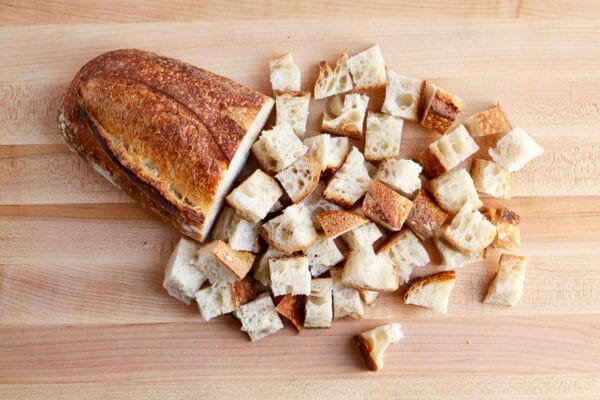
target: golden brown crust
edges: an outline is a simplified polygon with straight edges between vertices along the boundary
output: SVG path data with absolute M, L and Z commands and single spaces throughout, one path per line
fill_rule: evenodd
M 353 336 L 358 347 L 365 362 L 366 367 L 370 370 L 375 371 L 379 369 L 372 356 L 373 349 L 371 346 L 370 342 L 363 337 L 361 334 Z
M 190 237 L 201 240 L 206 235 L 204 221 L 212 211 L 214 195 L 249 128 L 262 110 L 273 102 L 270 98 L 225 78 L 182 62 L 137 50 L 118 50 L 100 55 L 86 64 L 75 76 L 59 106 L 59 127 L 68 146 L 97 168 L 106 173 L 114 183 L 139 202 L 153 210 Z
M 451 270 L 449 271 L 445 271 L 430 275 L 414 279 L 409 285 L 406 291 L 403 296 L 403 301 L 407 302 L 411 294 L 418 289 L 431 283 L 438 283 L 457 279 L 455 271 Z
M 324 232 L 327 237 L 336 237 L 370 221 L 363 216 L 351 211 L 343 210 L 332 210 L 322 212 L 317 215 L 317 218 Z
M 212 253 L 216 260 L 223 266 L 232 272 L 240 279 L 244 278 L 250 270 L 255 259 L 255 255 L 249 252 L 233 250 L 230 246 L 221 240 L 215 240 L 216 244 Z
M 415 161 L 420 164 L 423 168 L 422 172 L 425 177 L 429 179 L 433 179 L 439 176 L 448 171 L 446 167 L 442 162 L 442 158 L 437 150 L 437 147 L 430 145 L 415 157 Z
M 362 131 L 355 128 L 354 124 L 345 123 L 338 127 L 335 127 L 327 125 L 323 125 L 321 129 L 322 132 L 340 136 L 344 136 L 352 138 L 358 139 L 362 138 Z
M 511 124 L 499 103 L 497 103 L 496 106 L 481 112 L 475 114 L 468 119 L 465 123 L 465 125 L 471 135 L 475 137 L 479 137 L 483 136 L 503 133 L 508 131 L 512 128 Z
M 302 201 L 311 195 L 314 191 L 318 185 L 321 174 L 321 166 L 319 162 L 311 155 L 308 153 L 303 156 L 307 161 L 310 165 L 313 172 L 312 175 L 312 179 L 309 183 L 305 188 L 301 195 L 293 199 L 291 199 L 293 203 L 297 203 Z
M 287 294 L 281 298 L 276 307 L 277 312 L 291 322 L 300 333 L 304 327 L 305 311 L 305 303 L 306 299 L 305 296 L 296 296 L 289 294 Z
M 408 216 L 412 207 L 412 202 L 388 186 L 376 180 L 372 180 L 366 193 L 363 201 L 362 210 L 366 216 L 379 223 L 388 229 L 395 231 L 400 230 Z
M 235 311 L 241 306 L 251 301 L 256 297 L 256 293 L 254 283 L 250 276 L 230 284 L 230 288 L 233 307 Z
M 465 103 L 460 98 L 440 88 L 434 88 L 431 100 L 424 111 L 421 121 L 421 125 L 443 135 L 448 130 L 455 120 Z
M 484 216 L 497 227 L 497 232 L 493 243 L 495 247 L 500 247 L 510 251 L 520 251 L 520 228 L 519 226 L 521 218 L 517 213 L 509 209 L 501 208 L 484 207 L 481 211 Z
M 411 229 L 421 240 L 426 241 L 432 238 L 435 231 L 441 227 L 448 217 L 448 213 L 438 206 L 434 199 L 429 195 L 425 189 L 420 189 L 413 201 L 413 207 L 407 219 L 406 223 Z

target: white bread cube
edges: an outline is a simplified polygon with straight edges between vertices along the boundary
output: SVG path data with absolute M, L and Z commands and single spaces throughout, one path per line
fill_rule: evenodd
M 431 144 L 422 152 L 416 157 L 416 161 L 420 163 L 423 167 L 423 172 L 426 177 L 430 179 L 434 178 L 452 169 L 478 151 L 479 147 L 469 134 L 464 125 L 460 125 L 452 131 Z
M 512 173 L 507 169 L 495 162 L 482 159 L 475 159 L 472 165 L 471 174 L 475 187 L 478 192 L 498 198 L 503 198 L 510 199 L 512 190 Z
M 405 304 L 411 304 L 432 309 L 437 312 L 446 314 L 450 295 L 454 287 L 456 280 L 456 276 L 455 271 L 445 271 L 435 274 L 418 278 L 412 281 L 404 295 L 403 298 Z
M 342 235 L 342 238 L 351 250 L 354 250 L 363 247 L 371 247 L 378 239 L 382 237 L 382 233 L 375 223 L 369 221 L 368 223 L 361 225 Z
M 420 165 L 411 160 L 399 159 L 390 158 L 381 163 L 375 175 L 376 179 L 386 184 L 395 190 L 406 196 L 410 196 L 420 189 L 421 185 L 420 175 L 422 168 Z
M 388 69 L 387 74 L 388 83 L 386 88 L 385 99 L 381 111 L 400 118 L 411 121 L 418 121 L 420 116 L 420 112 L 424 98 L 426 82 L 424 80 L 403 76 Z
M 259 236 L 258 232 L 259 224 L 252 224 L 234 213 L 230 207 L 224 206 L 221 211 L 214 227 L 211 233 L 213 240 L 222 240 L 227 242 L 233 250 L 248 251 L 257 254 L 260 250 Z
M 385 61 L 381 52 L 379 45 L 375 45 L 370 48 L 350 57 L 347 61 L 354 84 L 356 90 L 369 90 L 385 86 L 387 82 L 386 68 Z
M 357 289 L 361 289 L 377 291 L 390 292 L 397 290 L 400 284 L 398 272 L 393 263 L 386 254 L 376 254 L 372 248 L 368 247 L 364 247 L 352 251 L 347 257 L 343 272 L 342 279 L 346 285 Z
M 344 162 L 350 150 L 350 140 L 346 137 L 336 137 L 329 134 L 322 134 L 304 139 L 304 143 L 308 148 L 308 153 L 312 155 L 320 164 L 322 172 L 331 173 L 339 169 Z
M 318 235 L 312 223 L 309 211 L 303 204 L 295 204 L 286 208 L 282 214 L 270 220 L 261 226 L 259 233 L 268 244 L 283 252 L 290 253 L 302 250 L 309 246 L 318 239 Z
M 526 265 L 526 258 L 519 256 L 507 254 L 502 254 L 500 258 L 498 271 L 489 286 L 483 303 L 511 306 L 515 306 L 522 297 L 525 279 Z
M 273 58 L 269 61 L 270 73 L 270 79 L 273 91 L 300 91 L 301 83 L 301 73 L 298 67 L 294 63 L 292 53 L 288 52 Z
M 451 222 L 442 234 L 441 239 L 456 249 L 463 252 L 478 252 L 490 245 L 496 236 L 496 227 L 469 203 L 465 204 Z
M 475 137 L 481 137 L 483 136 L 504 133 L 511 129 L 511 125 L 500 104 L 498 104 L 491 108 L 473 115 L 466 120 L 464 124 L 471 135 Z
M 336 63 L 335 69 L 332 70 L 328 63 L 325 61 L 319 62 L 319 75 L 315 83 L 314 92 L 314 99 L 320 99 L 325 98 L 333 95 L 340 94 L 350 91 L 353 87 L 352 79 L 350 75 L 350 71 L 347 62 L 349 57 L 348 53 L 344 52 L 339 57 Z
M 173 251 L 168 261 L 164 276 L 163 285 L 169 295 L 189 305 L 195 293 L 207 279 L 205 275 L 196 267 L 197 261 L 197 254 L 199 247 L 197 243 L 186 238 L 182 237 Z
M 324 198 L 345 208 L 349 208 L 357 202 L 365 193 L 369 186 L 371 179 L 367 169 L 364 164 L 364 158 L 361 152 L 355 147 L 353 147 L 342 166 L 338 170 L 329 182 L 323 194 Z
M 215 240 L 201 246 L 198 250 L 197 268 L 204 274 L 213 286 L 221 286 L 230 284 L 244 278 L 250 270 L 255 259 L 255 255 L 249 252 L 233 250 L 229 245 L 221 240 Z
M 470 203 L 475 208 L 479 208 L 483 205 L 477 193 L 471 176 L 463 169 L 448 172 L 429 182 L 433 194 L 440 206 L 451 213 L 457 213 L 466 203 Z
M 269 259 L 274 258 L 279 258 L 288 256 L 288 254 L 280 251 L 274 248 L 269 246 L 265 253 L 261 256 L 259 260 L 256 264 L 254 268 L 253 274 L 253 278 L 259 282 L 266 287 L 270 287 L 271 283 L 270 276 Z
M 303 201 L 310 213 L 312 222 L 316 229 L 323 230 L 318 220 L 318 215 L 325 211 L 329 211 L 340 210 L 341 207 L 324 199 L 322 196 L 326 186 L 322 182 L 317 185 L 317 187 L 315 190 L 308 198 Z
M 306 154 L 285 169 L 278 173 L 275 177 L 280 183 L 290 198 L 294 203 L 300 202 L 309 196 L 316 188 L 320 178 L 321 170 L 320 164 L 309 154 Z
M 242 305 L 252 300 L 255 296 L 255 292 L 252 283 L 249 279 L 242 279 L 231 284 L 222 286 L 209 286 L 200 290 L 195 294 L 195 298 L 198 305 L 201 317 L 204 321 L 208 321 L 215 317 L 235 311 Z
M 369 112 L 367 115 L 367 127 L 365 137 L 364 157 L 368 160 L 377 161 L 400 156 L 400 148 L 403 126 L 403 120 L 397 117 L 381 113 Z
M 494 246 L 503 248 L 510 251 L 517 252 L 520 250 L 520 216 L 513 211 L 507 209 L 486 207 L 481 210 L 482 214 L 496 226 L 497 233 L 493 243 Z
M 259 169 L 258 169 L 239 185 L 226 197 L 226 201 L 234 210 L 237 214 L 252 224 L 256 224 L 267 215 L 283 193 L 276 180 Z
M 355 340 L 366 364 L 367 368 L 373 371 L 377 371 L 383 369 L 384 365 L 384 355 L 388 347 L 392 344 L 398 343 L 404 336 L 401 330 L 401 326 L 398 322 L 380 326 L 355 336 Z
M 337 264 L 344 260 L 344 257 L 338 248 L 333 239 L 322 236 L 314 243 L 305 249 L 311 273 L 313 277 L 317 277 L 321 275 Z
M 331 133 L 337 135 L 348 136 L 354 138 L 362 138 L 364 119 L 369 100 L 368 96 L 355 93 L 345 95 L 342 103 L 341 96 L 334 96 L 328 102 L 326 111 L 324 112 L 321 130 L 327 133 Z
M 254 301 L 241 306 L 234 314 L 240 321 L 242 326 L 241 330 L 247 333 L 252 341 L 257 341 L 278 331 L 283 328 L 283 324 L 276 310 L 273 301 L 267 292 L 257 297 Z
M 334 268 L 330 270 L 333 281 L 333 313 L 335 319 L 340 319 L 346 317 L 350 317 L 357 320 L 363 318 L 364 312 L 363 303 L 362 303 L 359 290 L 346 286 L 342 281 L 342 268 Z
M 305 134 L 307 121 L 309 112 L 309 103 L 311 95 L 310 92 L 303 92 L 285 91 L 283 92 L 276 92 L 275 100 L 276 106 L 276 125 L 287 124 L 291 126 L 294 132 L 299 138 L 303 138 Z
M 464 101 L 458 97 L 443 89 L 435 85 L 428 85 L 426 88 L 425 105 L 423 113 L 421 117 L 421 124 L 425 127 L 434 131 L 440 134 L 444 134 L 450 127 L 456 119 L 461 110 L 464 106 Z
M 352 230 L 361 225 L 366 224 L 369 220 L 364 216 L 354 212 L 345 210 L 335 210 L 331 211 L 325 211 L 319 214 L 317 217 L 325 235 L 330 238 L 334 238 Z
M 361 299 L 364 303 L 368 305 L 372 305 L 377 298 L 379 294 L 380 293 L 376 291 L 362 290 L 361 288 L 360 293 Z
M 333 288 L 333 282 L 331 278 L 318 278 L 311 281 L 311 292 L 306 301 L 304 326 L 307 328 L 330 328 L 333 317 L 332 292 Z
M 365 195 L 362 206 L 362 210 L 365 215 L 386 228 L 393 231 L 397 231 L 401 229 L 411 210 L 412 206 L 412 202 L 408 199 L 398 193 L 388 186 L 374 179 L 369 186 L 368 190 Z
M 271 287 L 274 296 L 279 296 L 287 294 L 298 295 L 306 295 L 310 294 L 310 289 L 311 275 L 309 270 L 308 257 L 304 256 L 293 256 L 282 258 L 273 258 L 269 259 Z
M 482 261 L 485 259 L 486 249 L 474 252 L 461 252 L 453 248 L 445 243 L 440 239 L 440 235 L 444 232 L 446 228 L 443 228 L 435 234 L 433 238 L 436 247 L 441 257 L 441 266 L 446 270 L 452 270 L 464 267 L 466 265 Z
M 387 255 L 392 261 L 399 271 L 401 285 L 408 282 L 414 268 L 424 266 L 430 262 L 430 258 L 424 246 L 414 234 L 406 228 L 401 231 L 393 235 L 378 249 L 377 253 L 382 253 Z
M 512 172 L 518 171 L 524 167 L 528 162 L 539 156 L 543 153 L 543 148 L 534 141 L 528 133 L 519 127 L 515 127 L 498 141 L 495 147 L 488 150 L 489 154 L 495 162 L 499 163 Z
M 264 170 L 270 173 L 275 174 L 286 168 L 299 158 L 308 152 L 306 147 L 294 132 L 291 125 L 285 124 L 275 126 L 269 130 L 263 130 L 258 140 L 253 144 L 252 149 L 254 155 Z

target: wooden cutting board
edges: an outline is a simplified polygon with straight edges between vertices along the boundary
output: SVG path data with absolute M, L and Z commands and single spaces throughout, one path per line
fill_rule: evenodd
M 165 5 L 116 3 L 7 1 L 0 2 L 0 310 L 0 397 L 7 398 L 258 398 L 449 398 L 600 398 L 600 21 L 587 18 L 600 16 L 598 2 L 529 2 L 473 1 L 400 3 L 381 0 L 361 10 L 356 2 L 261 4 L 249 0 L 234 3 L 177 1 Z M 161 287 L 163 267 L 179 235 L 133 202 L 65 148 L 58 133 L 54 119 L 58 101 L 68 82 L 83 63 L 103 51 L 127 47 L 141 48 L 190 62 L 269 93 L 267 59 L 290 49 L 303 72 L 303 89 L 311 90 L 320 60 L 334 61 L 341 50 L 357 51 L 379 42 L 389 67 L 404 74 L 426 78 L 459 95 L 467 102 L 466 115 L 500 101 L 513 123 L 527 129 L 547 152 L 514 176 L 514 200 L 485 202 L 510 206 L 522 216 L 523 254 L 529 257 L 525 294 L 515 309 L 482 305 L 481 300 L 500 253 L 493 251 L 487 261 L 460 270 L 447 316 L 401 304 L 399 293 L 381 297 L 361 321 L 338 321 L 328 330 L 310 330 L 298 335 L 289 327 L 276 335 L 252 344 L 233 319 L 226 317 L 202 324 L 194 306 L 186 307 L 169 297 Z M 390 320 L 402 323 L 406 338 L 386 352 L 385 369 L 377 374 L 366 372 L 350 336 Z M 407 123 L 402 141 L 403 155 L 409 157 L 435 139 L 435 135 Z M 310 127 L 316 129 L 322 104 L 313 104 Z M 488 138 L 479 142 L 484 149 L 498 138 Z M 381 93 L 374 93 L 373 105 L 381 100 Z M 423 269 L 419 274 L 436 270 L 435 266 Z

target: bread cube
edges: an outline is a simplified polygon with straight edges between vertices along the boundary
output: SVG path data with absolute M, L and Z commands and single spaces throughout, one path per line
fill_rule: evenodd
M 441 236 L 442 240 L 461 252 L 478 252 L 490 245 L 496 236 L 496 227 L 469 203 L 467 202 L 456 215 Z
M 273 258 L 269 260 L 271 287 L 274 296 L 279 296 L 287 294 L 298 295 L 310 295 L 310 289 L 311 275 L 309 269 L 308 258 L 305 256 L 292 256 L 294 257 L 277 258 Z
M 379 45 L 375 45 L 370 48 L 351 57 L 347 61 L 353 80 L 356 90 L 369 90 L 385 86 L 387 84 L 386 67 L 384 59 L 380 49 Z
M 430 185 L 432 192 L 440 206 L 451 213 L 456 213 L 467 203 L 471 203 L 475 209 L 479 208 L 483 205 L 476 191 L 472 178 L 463 168 L 455 171 L 450 171 L 431 181 Z
M 352 230 L 361 225 L 366 224 L 369 220 L 365 217 L 352 211 L 342 210 L 335 210 L 331 211 L 324 211 L 317 216 L 319 222 L 326 236 L 330 238 L 334 238 Z
M 362 210 L 366 216 L 390 230 L 397 231 L 401 229 L 412 207 L 412 202 L 408 199 L 398 193 L 388 186 L 374 179 L 370 185 L 363 201 Z
M 337 137 L 326 134 L 321 134 L 305 139 L 304 143 L 308 148 L 308 153 L 312 155 L 319 163 L 321 167 L 321 171 L 329 174 L 334 172 L 342 166 L 350 150 L 350 143 L 348 137 Z
M 381 111 L 400 118 L 411 121 L 419 121 L 419 116 L 424 98 L 426 82 L 424 80 L 403 76 L 388 69 L 387 74 L 388 83 L 386 88 L 385 99 Z
M 455 271 L 446 271 L 423 277 L 417 278 L 411 282 L 403 297 L 404 303 L 415 305 L 432 309 L 437 312 L 446 314 L 450 295 L 454 287 L 456 280 L 456 276 Z
M 364 162 L 364 157 L 356 147 L 353 147 L 342 166 L 338 170 L 329 182 L 323 194 L 324 198 L 345 208 L 350 208 L 364 195 L 368 188 L 371 181 L 370 176 Z
M 292 202 L 297 203 L 308 197 L 316 188 L 320 178 L 321 170 L 320 164 L 309 154 L 306 154 L 288 167 L 280 172 L 275 176 L 290 198 Z
M 313 193 L 304 201 L 305 206 L 306 206 L 310 213 L 312 222 L 316 229 L 323 230 L 318 220 L 318 215 L 325 211 L 341 210 L 341 207 L 324 199 L 322 196 L 324 191 L 326 187 L 324 183 L 319 183 L 317 187 Z
M 283 193 L 276 180 L 266 174 L 262 170 L 258 169 L 233 190 L 226 198 L 226 202 L 233 208 L 236 213 L 251 224 L 256 224 L 266 216 Z
M 303 138 L 305 134 L 307 121 L 309 112 L 309 103 L 311 95 L 310 92 L 303 92 L 285 91 L 283 92 L 276 92 L 275 100 L 276 106 L 276 125 L 287 124 L 291 126 L 294 132 L 299 138 Z
M 481 137 L 483 136 L 504 133 L 511 129 L 511 125 L 500 104 L 498 103 L 497 105 L 489 109 L 477 113 L 468 118 L 464 123 L 464 124 L 469 132 L 473 137 Z
M 426 88 L 426 95 L 425 106 L 421 120 L 421 125 L 438 133 L 443 134 L 447 131 L 456 119 L 461 110 L 464 106 L 463 100 L 443 89 L 435 85 L 431 85 Z
M 430 262 L 430 258 L 424 246 L 419 240 L 409 229 L 406 228 L 401 231 L 393 235 L 378 249 L 377 253 L 385 254 L 390 258 L 399 271 L 400 281 L 400 285 L 408 282 L 414 268 L 424 266 Z
M 241 306 L 234 314 L 240 321 L 242 325 L 241 330 L 247 333 L 252 341 L 257 341 L 278 331 L 283 328 L 283 324 L 276 310 L 273 302 L 268 293 L 263 293 L 253 301 Z
M 512 190 L 512 173 L 507 169 L 495 162 L 482 159 L 475 159 L 472 165 L 471 174 L 475 187 L 478 192 L 499 198 L 503 198 L 510 199 Z
M 198 305 L 201 317 L 204 321 L 208 321 L 215 317 L 235 311 L 241 306 L 252 300 L 256 295 L 252 282 L 246 278 L 227 285 L 214 287 L 209 286 L 200 290 L 195 294 L 195 298 Z
M 207 279 L 205 275 L 197 268 L 197 254 L 199 247 L 197 243 L 186 238 L 182 237 L 173 251 L 168 261 L 164 276 L 163 285 L 169 295 L 184 303 L 189 305 L 195 293 Z
M 333 287 L 333 282 L 331 278 L 318 278 L 311 281 L 311 295 L 306 299 L 304 327 L 309 328 L 330 328 L 333 317 L 332 293 Z
M 362 137 L 363 129 L 363 123 L 369 100 L 367 95 L 353 93 L 351 94 L 346 94 L 343 99 L 339 96 L 332 97 L 328 102 L 326 111 L 324 111 L 321 131 L 338 135 L 353 137 L 358 139 Z
M 519 226 L 520 222 L 520 216 L 513 211 L 507 209 L 486 207 L 481 210 L 482 214 L 496 226 L 497 233 L 493 243 L 494 246 L 503 248 L 510 251 L 517 252 L 520 250 L 520 230 Z
M 369 112 L 367 115 L 367 128 L 365 136 L 365 142 L 364 155 L 367 160 L 377 161 L 400 156 L 400 145 L 402 136 L 403 124 L 403 120 L 393 116 L 381 113 Z
M 298 67 L 294 63 L 292 53 L 288 52 L 273 58 L 269 61 L 270 73 L 270 79 L 273 91 L 300 91 L 301 83 L 301 73 Z
M 344 93 L 352 90 L 353 86 L 352 80 L 347 62 L 349 57 L 348 53 L 344 52 L 339 56 L 334 70 L 333 71 L 326 61 L 319 62 L 319 75 L 315 83 L 314 92 L 314 99 L 320 99 L 325 98 L 330 96 Z
M 489 154 L 494 161 L 500 164 L 512 172 L 519 171 L 526 164 L 543 153 L 543 148 L 536 143 L 527 132 L 517 126 L 500 139 L 497 143 L 495 147 L 488 150 Z
M 290 253 L 302 250 L 309 246 L 318 239 L 317 233 L 312 223 L 309 211 L 303 204 L 296 204 L 286 208 L 282 214 L 270 220 L 261 226 L 259 233 L 268 244 L 283 252 Z
M 294 326 L 299 332 L 304 328 L 305 310 L 305 305 L 306 301 L 304 296 L 296 296 L 288 294 L 281 298 L 276 307 L 277 312 L 282 316 L 291 322 Z
M 367 368 L 373 371 L 377 371 L 383 369 L 384 365 L 384 355 L 388 347 L 392 344 L 398 343 L 404 336 L 401 330 L 401 326 L 398 322 L 380 326 L 355 336 L 355 340 L 366 364 Z
M 406 225 L 422 240 L 425 241 L 429 240 L 433 236 L 435 231 L 442 226 L 447 219 L 448 215 L 423 188 L 422 190 L 421 188 L 413 200 L 413 206 L 406 221 Z
M 284 124 L 275 126 L 270 130 L 263 130 L 258 140 L 253 144 L 252 149 L 254 155 L 264 170 L 270 173 L 275 174 L 286 168 L 299 158 L 306 154 L 307 148 L 297 136 L 290 125 Z
M 410 196 L 420 189 L 421 183 L 420 175 L 422 168 L 420 165 L 411 160 L 399 159 L 390 158 L 381 163 L 376 173 L 375 178 L 384 183 L 405 196 Z
M 441 240 L 440 237 L 446 229 L 446 227 L 435 233 L 433 238 L 436 247 L 440 255 L 442 261 L 441 266 L 446 270 L 454 270 L 463 267 L 467 265 L 485 260 L 486 249 L 480 251 L 470 252 L 461 252 L 448 245 Z
M 314 243 L 305 249 L 311 273 L 313 277 L 317 277 L 321 275 L 337 264 L 344 260 L 344 257 L 338 248 L 333 239 L 322 236 Z
M 372 305 L 377 298 L 379 294 L 380 293 L 376 291 L 364 290 L 362 289 L 358 292 L 360 292 L 361 299 L 364 303 L 368 305 Z
M 270 276 L 269 259 L 273 258 L 279 258 L 286 257 L 289 255 L 274 248 L 269 246 L 267 250 L 261 257 L 254 267 L 253 276 L 254 279 L 259 282 L 266 287 L 270 287 L 271 283 Z
M 351 250 L 357 249 L 363 247 L 371 247 L 378 239 L 382 237 L 382 233 L 375 223 L 369 221 L 368 223 L 361 225 L 342 235 L 342 238 Z
M 357 320 L 363 318 L 364 312 L 363 303 L 362 303 L 359 290 L 345 285 L 342 281 L 342 268 L 337 267 L 330 270 L 331 275 L 333 282 L 333 314 L 335 319 L 340 319 L 346 317 L 350 317 Z
M 392 292 L 398 289 L 400 284 L 398 273 L 391 259 L 384 254 L 376 254 L 372 248 L 368 247 L 364 247 L 352 251 L 348 256 L 343 270 L 342 279 L 345 285 L 359 289 L 388 292 Z
M 498 271 L 494 278 L 490 284 L 483 303 L 511 306 L 515 306 L 522 297 L 525 279 L 526 265 L 526 258 L 519 256 L 507 254 L 502 254 L 500 258 Z
M 452 169 L 478 151 L 479 147 L 472 138 L 463 125 L 459 125 L 458 127 L 431 144 L 415 158 L 422 165 L 424 175 L 430 179 L 434 178 Z
M 198 251 L 197 267 L 207 278 L 212 286 L 221 286 L 230 284 L 244 278 L 251 268 L 255 258 L 255 255 L 249 252 L 233 250 L 229 245 L 221 240 L 215 240 L 201 246 Z
M 248 251 L 254 253 L 258 253 L 260 249 L 258 229 L 259 225 L 250 223 L 234 213 L 230 207 L 224 206 L 221 211 L 211 233 L 213 240 L 222 240 L 227 242 L 233 250 Z

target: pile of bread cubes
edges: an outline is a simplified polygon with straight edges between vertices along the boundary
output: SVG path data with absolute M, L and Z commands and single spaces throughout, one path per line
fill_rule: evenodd
M 513 174 L 544 151 L 522 128 L 513 128 L 499 104 L 469 117 L 450 131 L 465 104 L 459 97 L 425 80 L 403 76 L 387 68 L 378 45 L 352 56 L 342 53 L 333 69 L 325 62 L 319 63 L 320 72 L 314 88 L 314 99 L 329 98 L 322 120 L 321 134 L 305 138 L 311 93 L 301 91 L 300 72 L 289 52 L 270 60 L 270 77 L 276 100 L 276 124 L 270 129 L 263 131 L 251 150 L 260 165 L 230 192 L 212 232 L 212 240 L 202 245 L 182 237 L 171 256 L 165 273 L 164 286 L 170 295 L 186 303 L 195 300 L 204 321 L 232 312 L 253 342 L 283 329 L 282 316 L 300 332 L 303 328 L 330 328 L 333 319 L 362 318 L 365 304 L 373 304 L 380 292 L 394 292 L 407 283 L 402 298 L 403 302 L 445 313 L 456 279 L 456 269 L 485 259 L 489 245 L 508 250 L 499 259 L 497 274 L 490 283 L 484 303 L 514 306 L 520 299 L 524 285 L 526 258 L 512 254 L 520 251 L 519 215 L 510 209 L 484 207 L 479 195 L 510 199 Z M 355 336 L 369 369 L 381 369 L 385 348 L 403 338 L 400 324 L 392 323 Z M 412 159 L 399 159 L 403 127 L 406 122 L 418 123 L 441 136 Z M 480 150 L 475 138 L 504 133 L 489 153 L 490 159 L 474 159 L 470 172 L 458 166 Z M 433 239 L 442 261 L 437 274 L 410 279 L 414 269 L 430 264 L 430 256 L 423 243 Z M 367 111 L 369 96 L 364 92 L 385 87 L 385 99 L 380 112 Z

